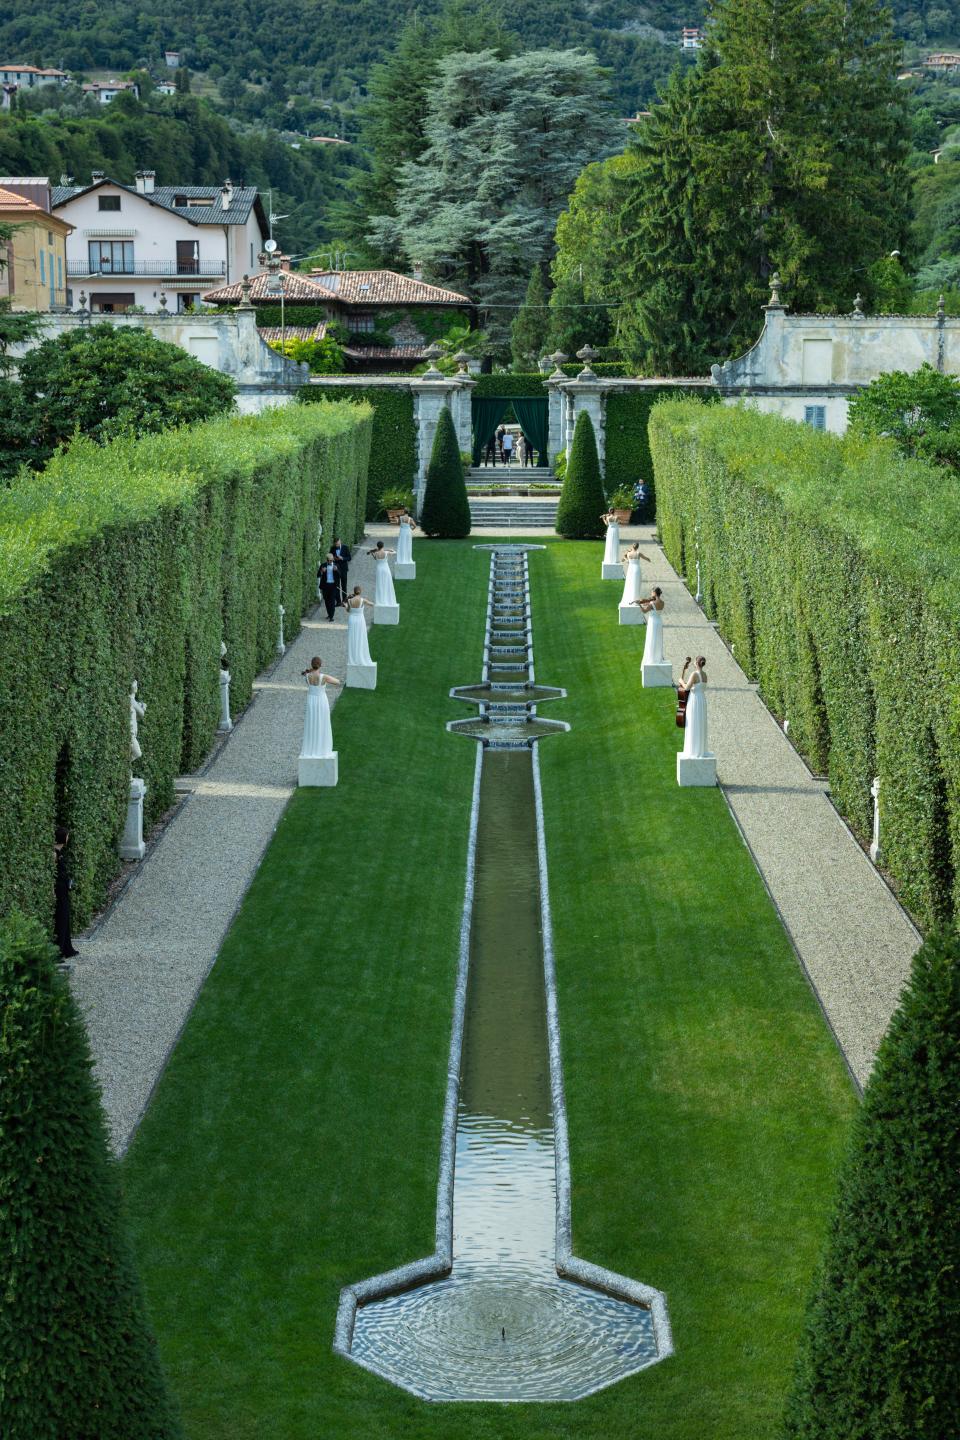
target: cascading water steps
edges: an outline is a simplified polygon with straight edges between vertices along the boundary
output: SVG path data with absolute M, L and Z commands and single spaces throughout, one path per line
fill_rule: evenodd
M 611 1384 L 671 1353 L 664 1301 L 658 1292 L 576 1260 L 569 1254 L 569 1183 L 566 1134 L 535 741 L 569 726 L 537 718 L 537 705 L 566 692 L 535 684 L 526 550 L 493 549 L 482 682 L 451 693 L 478 708 L 476 719 L 449 722 L 448 729 L 480 740 L 457 1000 L 438 1204 L 438 1251 L 434 1257 L 342 1292 L 335 1348 L 363 1366 L 422 1397 L 434 1401 L 571 1401 Z M 494 643 L 508 611 L 524 638 L 508 648 Z M 502 650 L 521 657 L 503 677 Z

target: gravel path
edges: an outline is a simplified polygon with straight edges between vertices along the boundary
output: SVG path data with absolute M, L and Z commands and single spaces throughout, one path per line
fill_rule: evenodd
M 279 662 L 255 682 L 255 699 L 208 767 L 192 778 L 188 796 L 104 919 L 76 942 L 82 958 L 71 971 L 71 986 L 85 1017 L 113 1145 L 121 1155 L 126 1148 L 295 786 L 306 697 L 300 673 L 319 650 L 327 672 L 343 679 L 346 667 L 346 620 L 341 610 L 331 625 L 321 605 L 304 620 L 300 634 Z M 372 599 L 373 563 L 356 546 L 350 576 Z M 331 706 L 342 692 L 328 690 Z
M 718 757 L 718 780 L 855 1078 L 861 1086 L 866 1082 L 878 1044 L 895 1009 L 921 936 L 829 801 L 827 782 L 815 780 L 654 540 L 652 527 L 638 527 L 625 533 L 638 539 L 653 563 L 642 567 L 644 588 L 655 583 L 663 587 L 665 603 L 664 648 L 677 680 L 685 655 L 703 653 L 708 659 L 709 747 Z M 611 624 L 616 624 L 617 586 L 607 581 L 611 594 Z

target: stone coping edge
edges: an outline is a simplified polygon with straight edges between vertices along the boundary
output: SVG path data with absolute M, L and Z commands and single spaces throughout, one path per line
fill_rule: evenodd
M 441 1139 L 435 1231 L 435 1249 L 433 1254 L 345 1287 L 341 1290 L 335 1327 L 333 1351 L 368 1369 L 351 1351 L 357 1306 L 445 1277 L 452 1269 L 453 1204 L 457 1112 L 459 1096 L 459 1083 L 465 1016 L 475 878 L 475 868 L 483 746 L 477 744 L 468 840 L 464 897 L 460 928 L 459 948 Z
M 557 1272 L 560 1276 L 644 1308 L 651 1312 L 657 1356 L 637 1369 L 646 1368 L 675 1353 L 665 1294 L 655 1288 L 573 1255 L 569 1137 L 563 1077 L 555 961 L 549 888 L 543 802 L 538 748 L 534 745 L 532 759 L 540 886 L 541 916 L 551 1093 L 554 1125 L 556 1176 L 556 1227 L 555 1260 Z

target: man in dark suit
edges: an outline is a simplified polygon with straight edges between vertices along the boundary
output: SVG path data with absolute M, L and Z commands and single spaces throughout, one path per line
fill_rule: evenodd
M 334 554 L 330 551 L 318 570 L 318 587 L 326 608 L 327 615 L 330 622 L 334 621 L 334 613 L 340 600 L 340 580 Z
M 348 573 L 351 556 L 350 548 L 342 542 L 341 538 L 337 537 L 334 542 L 333 553 L 339 581 L 339 599 L 341 604 L 345 604 L 347 595 Z

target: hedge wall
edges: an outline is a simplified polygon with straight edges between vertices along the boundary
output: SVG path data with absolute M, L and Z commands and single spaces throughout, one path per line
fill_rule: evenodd
M 608 394 L 605 415 L 605 487 L 608 494 L 620 486 L 632 486 L 642 479 L 653 486 L 655 477 L 648 436 L 648 423 L 652 407 L 663 399 L 702 393 L 680 390 L 675 386 L 670 386 Z M 707 391 L 709 398 L 715 398 Z
M 802 425 L 743 410 L 671 400 L 656 407 L 649 423 L 659 498 L 659 527 L 671 563 L 694 584 L 698 542 L 705 606 L 775 714 L 790 717 L 791 737 L 816 771 L 828 773 L 834 801 L 865 843 L 872 832 L 871 780 L 879 775 L 882 859 L 904 902 L 925 927 L 960 916 L 960 585 L 960 495 L 953 472 L 902 458 L 888 441 L 829 436 Z
M 219 646 L 226 640 L 235 711 L 248 703 L 255 674 L 276 652 L 279 601 L 285 605 L 287 635 L 296 633 L 302 611 L 314 602 L 319 520 L 326 536 L 338 528 L 353 540 L 360 532 L 370 434 L 369 411 L 327 406 L 314 410 L 289 407 L 246 418 L 225 418 L 139 440 L 123 439 L 101 448 L 82 440 L 56 456 L 43 473 L 22 478 L 0 495 L 0 777 L 5 802 L 0 811 L 0 914 L 18 905 L 48 925 L 53 907 L 53 834 L 57 823 L 70 826 L 77 929 L 91 916 L 117 868 L 117 841 L 125 820 L 129 772 L 129 689 L 134 677 L 147 710 L 139 726 L 143 757 L 133 768 L 147 780 L 146 822 L 154 821 L 171 803 L 174 775 L 197 767 L 211 745 L 219 715 Z
M 298 400 L 305 405 L 321 401 L 363 403 L 373 407 L 373 423 L 365 511 L 365 519 L 376 519 L 381 509 L 380 498 L 386 488 L 400 485 L 413 490 L 417 471 L 417 439 L 412 391 L 398 386 L 371 386 L 367 387 L 303 386 L 298 393 Z

